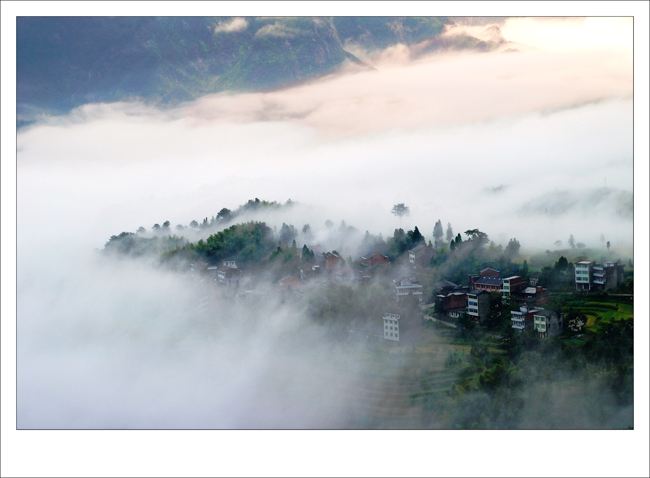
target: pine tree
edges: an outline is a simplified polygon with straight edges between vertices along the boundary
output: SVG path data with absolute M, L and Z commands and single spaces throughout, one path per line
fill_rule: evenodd
M 450 241 L 454 238 L 453 231 L 452 227 L 450 223 L 448 223 L 446 233 L 446 241 Z

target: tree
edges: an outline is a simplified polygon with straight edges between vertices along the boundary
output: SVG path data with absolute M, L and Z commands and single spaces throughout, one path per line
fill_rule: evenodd
M 562 245 L 562 241 L 560 240 L 556 240 L 554 244 L 556 248 L 560 248 Z
M 604 234 L 601 233 L 600 240 L 601 242 L 605 242 L 605 238 Z
M 477 229 L 466 230 L 465 233 L 468 237 L 469 241 L 473 242 L 479 247 L 489 243 L 489 239 L 488 235 L 484 233 Z
M 572 249 L 575 249 L 575 241 L 573 235 L 570 235 L 570 237 L 568 241 L 568 243 Z
M 435 246 L 438 247 L 441 245 L 442 239 L 444 234 L 443 229 L 443 227 L 440 220 L 438 220 L 435 224 L 433 232 Z
M 509 242 L 505 249 L 505 256 L 510 259 L 517 257 L 519 255 L 520 243 L 514 238 L 509 240 Z
M 217 215 L 217 219 L 224 220 L 222 221 L 227 221 L 231 219 L 232 215 L 232 211 L 226 208 L 222 208 Z
M 332 221 L 328 219 L 327 221 L 326 219 L 325 226 L 329 229 L 331 229 L 333 226 L 334 225 Z
M 195 228 L 197 228 L 199 224 L 198 223 L 196 220 L 192 220 L 190 223 L 190 227 Z
M 146 229 L 144 227 L 140 226 L 137 231 L 138 234 L 141 234 L 146 232 Z
M 561 256 L 555 264 L 554 267 L 557 271 L 563 272 L 567 270 L 568 268 L 568 260 L 563 256 Z
M 452 227 L 450 223 L 448 223 L 446 231 L 446 241 L 449 242 L 454 238 L 453 231 Z
M 297 235 L 297 232 L 294 226 L 283 223 L 280 231 L 280 235 L 279 240 L 282 245 L 286 245 L 290 244 L 292 240 L 294 240 Z
M 176 230 L 181 231 L 185 229 L 183 225 L 179 224 L 175 227 Z
M 398 216 L 400 219 L 400 227 L 401 225 L 401 220 L 403 216 L 408 216 L 410 213 L 409 207 L 405 206 L 404 202 L 394 205 L 391 211 L 392 214 Z
M 313 263 L 315 259 L 315 255 L 314 252 L 309 249 L 308 249 L 306 245 L 303 245 L 301 256 L 301 259 L 303 263 Z
M 584 243 L 580 242 L 576 244 L 576 247 L 580 249 L 582 249 L 586 247 L 586 245 Z
M 571 333 L 579 333 L 583 332 L 585 324 L 587 323 L 587 318 L 583 313 L 579 312 L 574 312 L 571 308 L 567 315 L 567 330 Z
M 424 240 L 424 238 L 416 226 L 413 231 L 409 231 L 407 235 L 410 242 L 414 245 Z
M 606 246 L 609 252 L 610 248 L 610 241 L 607 241 Z
M 485 322 L 486 327 L 490 330 L 494 330 L 507 325 L 507 320 L 509 320 L 510 312 L 504 303 L 501 294 L 498 292 L 491 292 L 488 301 L 488 315 Z
M 170 221 L 165 221 L 162 226 L 163 229 L 169 229 L 170 227 Z
M 160 229 L 160 225 L 156 223 L 157 224 L 154 224 L 152 228 L 153 230 L 157 230 Z

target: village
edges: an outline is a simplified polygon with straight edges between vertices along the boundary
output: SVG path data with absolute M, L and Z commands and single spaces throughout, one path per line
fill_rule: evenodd
M 326 251 L 318 244 L 303 247 L 303 254 L 312 254 L 311 260 L 296 266 L 294 271 L 277 280 L 269 291 L 257 287 L 260 268 L 240 268 L 235 260 L 225 260 L 218 266 L 199 261 L 192 265 L 192 271 L 201 275 L 214 284 L 219 293 L 238 301 L 245 301 L 252 297 L 276 293 L 285 299 L 298 297 L 306 293 L 317 293 L 321 290 L 345 287 L 356 289 L 379 283 L 390 293 L 391 304 L 383 315 L 369 319 L 362 331 L 366 339 L 383 341 L 387 343 L 417 343 L 423 322 L 430 321 L 455 329 L 462 319 L 468 319 L 480 326 L 486 323 L 497 299 L 499 308 L 506 307 L 512 329 L 518 333 L 533 331 L 542 338 L 560 335 L 568 328 L 564 312 L 550 307 L 552 292 L 543 284 L 539 283 L 541 272 L 530 273 L 527 279 L 517 274 L 504 277 L 500 271 L 488 266 L 467 275 L 466 283 L 461 284 L 442 278 L 426 290 L 420 278 L 424 270 L 430 269 L 437 253 L 433 245 L 422 242 L 392 261 L 387 253 L 387 247 L 373 249 L 351 262 L 345 259 L 336 251 Z M 583 260 L 576 263 L 574 276 L 575 294 L 613 290 L 623 282 L 625 266 L 619 261 L 598 262 Z M 205 308 L 206 298 L 201 304 Z

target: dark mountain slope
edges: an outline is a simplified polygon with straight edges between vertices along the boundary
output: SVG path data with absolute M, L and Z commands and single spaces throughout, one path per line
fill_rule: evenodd
M 439 34 L 446 20 L 442 18 L 350 17 L 245 18 L 233 23 L 234 18 L 206 17 L 22 17 L 17 20 L 17 90 L 19 117 L 29 116 L 30 111 L 43 110 L 59 113 L 88 102 L 113 101 L 137 97 L 153 103 L 172 103 L 193 99 L 205 94 L 228 90 L 257 91 L 309 79 L 357 59 L 343 48 L 346 40 L 369 50 L 379 50 L 400 42 L 410 44 Z

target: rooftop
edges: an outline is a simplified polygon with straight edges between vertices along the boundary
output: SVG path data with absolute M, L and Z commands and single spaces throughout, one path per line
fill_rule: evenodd
M 501 278 L 483 277 L 481 277 L 475 281 L 474 284 L 491 285 L 502 285 L 503 281 Z
M 554 312 L 550 310 L 543 309 L 536 311 L 535 315 L 539 316 L 550 317 L 554 314 Z

